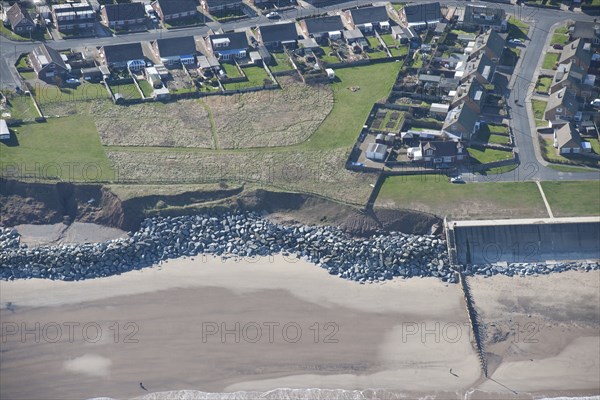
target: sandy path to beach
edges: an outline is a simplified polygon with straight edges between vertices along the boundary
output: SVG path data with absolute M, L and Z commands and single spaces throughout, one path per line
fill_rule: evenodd
M 282 385 L 299 388 L 311 387 L 356 389 L 372 387 L 419 391 L 444 390 L 459 391 L 472 385 L 480 375 L 476 357 L 471 345 L 462 294 L 458 285 L 446 285 L 435 279 L 400 280 L 380 285 L 361 285 L 330 276 L 325 271 L 301 261 L 288 262 L 281 256 L 255 263 L 228 261 L 224 263 L 216 259 L 177 260 L 156 268 L 130 272 L 121 276 L 80 282 L 57 282 L 34 280 L 0 283 L 1 316 L 3 321 L 31 328 L 40 323 L 39 344 L 32 333 L 23 339 L 18 333 L 3 336 L 0 372 L 0 397 L 15 399 L 66 399 L 97 396 L 132 397 L 143 393 L 139 386 L 141 380 L 150 391 L 193 389 L 208 391 L 272 389 Z M 80 323 L 73 328 L 72 343 L 65 322 Z M 56 328 L 53 322 L 62 326 L 62 335 L 54 344 Z M 89 325 L 84 338 L 83 325 L 97 323 L 103 334 L 97 339 L 97 325 Z M 222 337 L 222 325 L 231 332 Z M 458 376 L 450 375 L 450 367 Z M 426 327 L 430 332 L 423 336 Z

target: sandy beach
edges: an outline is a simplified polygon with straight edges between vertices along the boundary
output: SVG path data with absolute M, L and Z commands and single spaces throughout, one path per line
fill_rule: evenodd
M 3 329 L 0 357 L 0 397 L 12 399 L 72 399 L 105 396 L 122 399 L 145 395 L 140 383 L 151 392 L 188 389 L 208 392 L 263 391 L 284 387 L 289 388 L 358 389 L 381 388 L 400 393 L 437 394 L 437 398 L 463 398 L 468 391 L 472 398 L 507 398 L 513 395 L 528 398 L 527 393 L 598 394 L 598 315 L 599 273 L 570 273 L 532 278 L 509 278 L 473 279 L 472 288 L 483 317 L 491 322 L 530 317 L 557 326 L 536 346 L 522 347 L 518 357 L 503 341 L 487 347 L 494 357 L 492 377 L 503 385 L 481 378 L 478 357 L 473 349 L 461 286 L 445 284 L 433 278 L 388 281 L 384 284 L 362 285 L 334 277 L 316 266 L 279 256 L 254 262 L 203 258 L 175 260 L 153 268 L 129 272 L 120 276 L 77 282 L 35 280 L 0 282 Z M 552 291 L 539 303 L 533 300 L 543 289 Z M 523 302 L 520 309 L 507 302 L 512 298 Z

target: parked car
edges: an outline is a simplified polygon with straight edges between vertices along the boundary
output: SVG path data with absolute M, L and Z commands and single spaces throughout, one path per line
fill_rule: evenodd
M 274 12 L 270 12 L 265 16 L 270 19 L 275 19 L 280 18 L 280 16 L 278 12 L 272 11 Z
M 450 178 L 450 182 L 452 183 L 456 183 L 456 184 L 460 183 L 464 183 L 464 181 L 461 175 L 458 175 L 458 176 Z
M 553 47 L 553 49 L 562 50 L 563 50 L 563 45 L 559 44 L 554 44 Z
M 591 106 L 593 107 L 600 108 L 600 98 L 597 98 L 590 102 Z
M 519 45 L 524 43 L 524 41 L 520 39 L 513 39 L 509 40 L 509 43 L 516 45 Z
M 76 85 L 80 83 L 79 79 L 75 78 L 69 78 L 65 81 L 67 84 Z

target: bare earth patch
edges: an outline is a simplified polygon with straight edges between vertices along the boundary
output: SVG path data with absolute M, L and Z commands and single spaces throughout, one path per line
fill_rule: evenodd
M 107 155 L 120 172 L 120 177 L 139 183 L 167 183 L 171 184 L 227 181 L 232 182 L 251 182 L 271 188 L 317 194 L 348 203 L 365 205 L 371 190 L 370 184 L 374 183 L 376 179 L 375 175 L 353 173 L 343 168 L 347 155 L 345 148 L 325 151 L 311 151 L 295 150 L 271 152 L 259 151 L 239 151 L 217 152 L 191 151 L 144 151 L 140 149 L 135 151 L 114 151 L 108 150 Z
M 90 103 L 89 113 L 94 120 L 103 145 L 124 146 L 192 147 L 205 148 L 213 148 L 213 143 L 210 119 L 205 108 L 197 100 L 181 100 L 173 103 L 150 103 L 125 106 L 117 106 L 107 101 Z
M 306 141 L 328 115 L 333 107 L 333 94 L 329 86 L 310 86 L 288 77 L 279 79 L 283 90 L 264 91 L 228 96 L 221 96 L 209 97 L 204 100 L 211 110 L 219 140 L 220 147 L 224 149 L 266 147 L 294 145 Z

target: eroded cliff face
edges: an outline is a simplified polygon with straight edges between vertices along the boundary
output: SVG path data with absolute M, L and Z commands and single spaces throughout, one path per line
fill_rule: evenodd
M 240 210 L 260 212 L 275 220 L 290 223 L 333 225 L 358 236 L 368 236 L 378 231 L 397 231 L 413 234 L 433 234 L 442 222 L 437 216 L 408 210 L 379 210 L 364 212 L 356 207 L 337 203 L 320 197 L 297 193 L 275 192 L 261 189 L 245 191 L 243 187 L 217 189 L 208 191 L 192 191 L 174 195 L 149 195 L 122 200 L 108 188 L 100 185 L 63 183 L 28 183 L 12 180 L 0 179 L 0 225 L 5 227 L 23 224 L 50 224 L 62 222 L 69 223 L 74 221 L 94 223 L 130 231 L 137 230 L 143 218 L 159 215 L 171 216 L 201 213 L 216 213 Z

